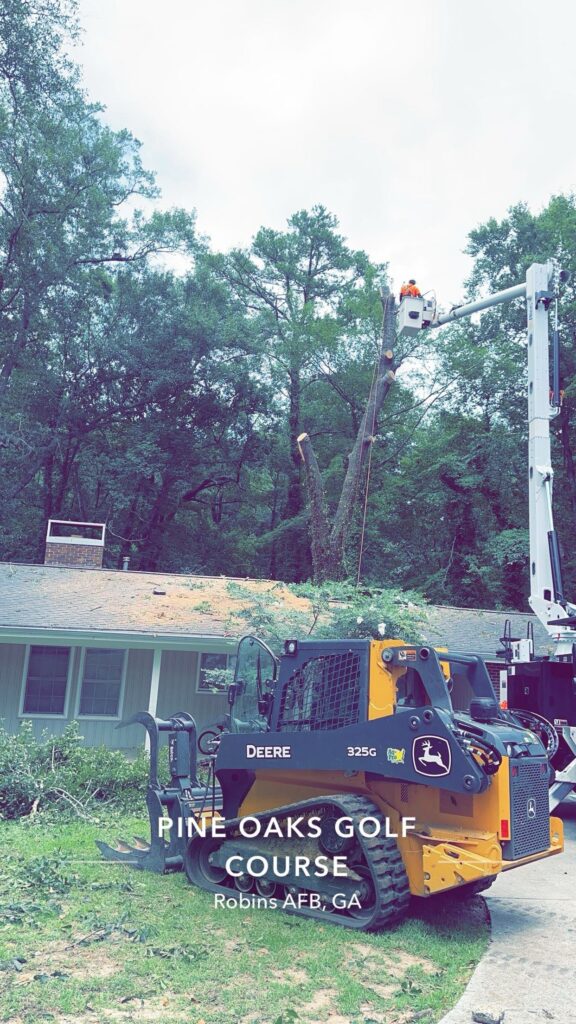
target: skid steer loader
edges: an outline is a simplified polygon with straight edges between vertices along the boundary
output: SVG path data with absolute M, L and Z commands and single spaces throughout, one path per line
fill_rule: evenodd
M 183 866 L 191 883 L 214 894 L 215 905 L 233 905 L 239 898 L 358 930 L 377 930 L 403 917 L 411 897 L 428 898 L 441 893 L 472 895 L 490 886 L 500 872 L 561 852 L 563 845 L 562 822 L 548 814 L 549 763 L 540 738 L 498 705 L 485 665 L 478 656 L 438 652 L 427 646 L 387 640 L 286 641 L 279 660 L 260 639 L 250 636 L 240 641 L 226 727 L 216 740 L 208 777 L 202 786 L 182 742 L 180 759 L 176 756 L 177 736 L 190 734 L 190 717 L 181 714 L 159 725 L 170 732 L 171 784 L 162 788 L 153 777 L 148 798 L 153 841 L 116 849 L 99 843 L 104 856 L 158 871 Z M 468 712 L 453 710 L 450 671 L 455 668 L 474 692 Z

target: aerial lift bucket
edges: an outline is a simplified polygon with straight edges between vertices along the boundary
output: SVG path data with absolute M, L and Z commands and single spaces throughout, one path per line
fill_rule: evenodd
M 195 720 L 187 712 L 178 712 L 166 720 L 156 718 L 147 712 L 141 712 L 118 724 L 117 729 L 141 723 L 148 732 L 150 743 L 150 765 L 146 801 L 150 823 L 150 840 L 135 836 L 132 845 L 120 839 L 115 847 L 101 841 L 95 841 L 105 860 L 128 864 L 138 869 L 161 873 L 182 870 L 187 841 L 187 820 L 192 817 L 197 819 L 206 813 L 216 814 L 221 804 L 221 794 L 213 775 L 213 758 L 209 764 L 208 781 L 202 786 L 197 778 L 197 732 Z M 161 786 L 158 775 L 158 762 L 161 732 L 168 732 L 168 755 L 170 783 Z M 169 817 L 173 823 L 167 840 L 160 828 L 160 818 Z

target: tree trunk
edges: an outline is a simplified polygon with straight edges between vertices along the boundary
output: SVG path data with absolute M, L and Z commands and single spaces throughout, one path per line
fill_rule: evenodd
M 169 494 L 174 481 L 170 476 L 165 476 L 151 510 L 147 527 L 142 540 L 138 543 L 139 553 L 139 571 L 156 571 L 161 550 L 164 530 L 174 517 L 176 512 L 176 508 L 168 509 Z
M 349 455 L 347 469 L 338 504 L 331 528 L 325 509 L 325 497 L 323 483 L 315 453 L 308 435 L 304 434 L 298 438 L 300 457 L 304 463 L 311 510 L 310 523 L 314 578 L 315 582 L 330 579 L 343 579 L 348 575 L 345 558 L 348 530 L 353 517 L 361 482 L 370 448 L 375 439 L 378 416 L 395 378 L 394 354 L 392 349 L 395 333 L 395 297 L 386 290 L 381 295 L 383 310 L 382 341 L 374 385 L 369 396 L 352 451 Z
M 55 498 L 55 505 L 61 512 L 64 507 L 71 473 L 80 448 L 80 440 L 73 445 L 71 439 L 68 438 L 60 472 L 60 481 Z
M 143 480 L 139 479 L 127 513 L 126 519 L 123 525 L 123 533 L 126 535 L 123 537 L 118 560 L 118 568 L 122 569 L 124 558 L 130 557 L 133 543 L 131 536 L 135 526 L 137 510 L 143 487 Z
M 269 531 L 273 531 L 277 524 L 277 518 L 279 491 L 279 484 L 277 476 L 275 479 L 273 494 L 273 500 L 269 527 Z M 268 571 L 268 578 L 273 580 L 276 579 L 276 544 L 273 542 L 270 547 L 270 553 Z
M 297 441 L 301 457 L 305 467 L 310 507 L 310 527 L 313 574 L 315 583 L 330 578 L 329 569 L 331 557 L 329 521 L 326 513 L 324 488 L 319 466 L 312 444 L 308 435 L 304 433 L 298 437 Z
M 43 562 L 45 554 L 45 540 L 48 521 L 52 517 L 53 511 L 54 458 L 53 451 L 49 450 L 44 460 L 43 473 L 43 498 L 42 502 L 43 520 L 41 524 L 37 550 L 37 558 L 38 562 Z
M 303 502 L 301 480 L 301 470 L 298 437 L 300 430 L 300 419 L 301 389 L 300 375 L 298 367 L 293 367 L 290 372 L 289 403 L 289 434 L 291 465 L 291 469 L 289 477 L 286 503 L 282 516 L 282 520 L 295 518 L 302 511 Z
M 0 371 L 0 399 L 4 396 L 8 388 L 11 376 L 18 363 L 18 360 L 27 343 L 31 316 L 31 305 L 29 297 L 25 295 L 16 337 L 14 344 L 12 349 L 6 357 Z
M 291 362 L 289 373 L 289 427 L 290 461 L 287 486 L 287 493 L 280 518 L 281 522 L 293 523 L 293 528 L 273 541 L 272 560 L 276 570 L 274 574 L 287 581 L 300 582 L 308 578 L 310 571 L 310 549 L 306 532 L 298 521 L 303 511 L 305 503 L 302 484 L 301 460 L 298 445 L 298 438 L 300 430 L 301 396 L 301 369 L 299 357 L 294 357 Z

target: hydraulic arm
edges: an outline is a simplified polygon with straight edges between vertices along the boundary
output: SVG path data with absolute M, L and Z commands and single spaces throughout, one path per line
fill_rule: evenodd
M 554 807 L 576 783 L 576 606 L 567 600 L 563 583 L 560 548 L 553 518 L 553 472 L 551 456 L 550 421 L 559 413 L 561 404 L 557 308 L 559 288 L 569 280 L 568 272 L 559 271 L 550 263 L 530 265 L 524 282 L 480 300 L 455 307 L 445 314 L 430 314 L 430 304 L 422 298 L 409 298 L 410 306 L 401 305 L 399 333 L 413 334 L 417 329 L 440 327 L 497 305 L 520 298 L 525 298 L 527 320 L 528 402 L 529 445 L 528 458 L 530 605 L 548 634 L 552 653 L 545 659 L 536 659 L 531 633 L 526 641 L 513 644 L 504 632 L 510 663 L 507 680 L 501 686 L 501 699 L 511 707 L 540 715 L 560 732 L 560 745 L 553 764 L 561 771 L 551 793 L 551 803 Z M 549 335 L 549 312 L 555 308 L 555 322 L 551 347 Z M 550 348 L 552 352 L 552 375 L 550 371 Z

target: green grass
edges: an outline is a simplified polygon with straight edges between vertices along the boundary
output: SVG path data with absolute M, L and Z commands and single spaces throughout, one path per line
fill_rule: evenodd
M 455 1002 L 486 947 L 488 932 L 483 902 L 478 898 L 465 905 L 417 901 L 412 915 L 399 927 L 374 935 L 365 935 L 268 910 L 214 910 L 212 897 L 191 887 L 182 873 L 162 877 L 99 861 L 93 839 L 146 833 L 142 820 L 126 819 L 113 828 L 81 823 L 0 823 L 0 841 L 3 854 L 0 870 L 0 1020 L 15 1024 L 53 1021 L 58 1024 L 142 1021 L 195 1024 L 303 1024 L 325 1021 L 334 1024 L 391 1024 L 416 1019 L 421 1024 L 436 1022 Z

